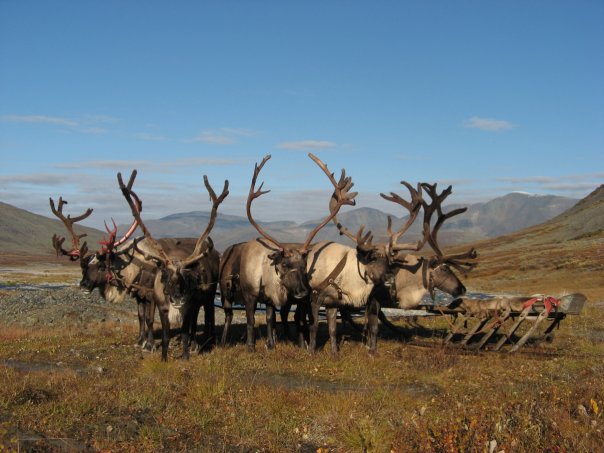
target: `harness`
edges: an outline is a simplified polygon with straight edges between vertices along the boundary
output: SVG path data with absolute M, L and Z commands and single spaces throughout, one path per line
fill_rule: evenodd
M 434 299 L 434 287 L 432 278 L 429 274 L 429 260 L 421 256 L 421 263 L 422 283 L 423 287 L 428 290 L 432 298 Z M 393 276 L 393 280 L 389 287 L 389 294 L 392 300 L 397 300 L 396 274 L 396 272 Z
M 311 297 L 311 301 L 314 302 L 318 301 L 321 296 L 322 296 L 324 291 L 330 286 L 334 287 L 337 292 L 339 301 L 342 299 L 343 294 L 347 294 L 335 281 L 346 265 L 347 257 L 346 253 L 339 262 L 326 278 L 318 285 L 312 290 Z
M 113 286 L 126 288 L 131 294 L 144 298 L 148 298 L 152 295 L 154 284 L 155 274 L 157 270 L 156 266 L 148 263 L 139 259 L 133 255 L 128 255 L 127 265 L 133 264 L 138 267 L 139 271 L 132 282 L 128 286 L 124 281 L 123 277 L 120 273 L 120 270 L 110 265 L 110 261 L 107 259 L 107 283 Z

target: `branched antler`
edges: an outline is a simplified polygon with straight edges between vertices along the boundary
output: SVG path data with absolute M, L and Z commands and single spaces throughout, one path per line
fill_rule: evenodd
M 335 181 L 334 174 L 330 172 L 325 164 L 313 154 L 309 153 L 309 157 L 322 169 L 327 176 L 334 187 L 334 191 L 330 201 L 330 214 L 310 232 L 304 244 L 301 249 L 303 253 L 307 252 L 309 245 L 321 228 L 322 228 L 334 218 L 342 206 L 347 205 L 354 206 L 357 192 L 348 192 L 354 185 L 351 177 L 347 177 L 344 169 L 342 169 L 339 181 Z
M 255 190 L 256 181 L 259 174 L 265 164 L 271 157 L 271 155 L 266 155 L 259 165 L 256 162 L 246 206 L 246 210 L 248 219 L 254 228 L 266 239 L 275 245 L 279 250 L 284 251 L 286 247 L 280 242 L 266 233 L 253 218 L 251 211 L 251 205 L 254 200 L 267 193 L 271 190 L 262 190 L 264 182 L 261 183 L 257 190 Z
M 115 242 L 117 234 L 117 226 L 115 222 L 112 217 L 113 226 L 113 230 L 109 228 L 106 222 L 104 222 L 105 229 L 108 234 L 108 239 L 103 238 L 99 243 L 102 246 L 101 251 L 102 254 L 110 253 L 115 246 Z
M 132 189 L 137 173 L 136 169 L 132 171 L 127 186 L 123 181 L 120 171 L 117 175 L 118 183 L 123 195 L 131 209 L 132 215 L 145 236 L 146 241 L 157 254 L 160 258 L 154 257 L 165 264 L 168 267 L 172 266 L 173 264 L 159 243 L 155 240 L 142 220 L 138 206 L 140 206 L 140 201 L 137 195 Z
M 332 219 L 338 230 L 340 235 L 344 235 L 356 243 L 358 248 L 365 251 L 369 251 L 373 247 L 372 242 L 373 236 L 370 230 L 363 235 L 365 225 L 361 225 L 356 235 L 349 231 L 345 226 L 341 224 L 337 218 L 337 215 L 334 214 Z M 345 170 L 343 169 L 339 184 L 346 182 L 344 186 L 347 192 L 353 184 L 350 177 L 345 177 Z M 337 207 L 338 198 L 335 192 L 330 200 L 329 206 L 330 212 L 337 212 L 338 206 Z M 357 193 L 350 194 L 350 198 L 354 198 L 357 194 Z M 346 204 L 356 205 L 354 201 L 351 203 Z
M 94 209 L 89 208 L 81 215 L 74 217 L 70 215 L 65 216 L 63 213 L 63 206 L 69 203 L 60 196 L 58 204 L 56 207 L 53 199 L 49 197 L 50 206 L 53 214 L 61 220 L 66 227 L 72 238 L 72 247 L 70 251 L 63 249 L 62 245 L 65 239 L 55 234 L 53 236 L 53 246 L 56 250 L 57 256 L 60 254 L 68 256 L 70 260 L 74 261 L 79 259 L 81 255 L 81 251 L 79 247 L 79 242 L 86 234 L 77 235 L 74 230 L 74 224 L 83 220 L 91 215 Z
M 217 197 L 208 180 L 207 176 L 204 174 L 204 184 L 209 194 L 212 205 L 210 218 L 207 226 L 200 236 L 197 242 L 194 250 L 189 257 L 182 261 L 182 266 L 187 267 L 205 256 L 205 254 L 201 252 L 204 241 L 208 239 L 213 246 L 210 237 L 209 239 L 209 234 L 213 228 L 217 217 L 217 211 L 219 206 L 228 195 L 229 193 L 228 187 L 230 183 L 226 179 L 224 185 L 221 195 Z
M 397 252 L 403 250 L 420 250 L 427 239 L 426 235 L 415 244 L 408 243 L 402 244 L 397 244 L 397 240 L 407 231 L 417 218 L 422 206 L 422 191 L 420 182 L 417 185 L 417 189 L 414 189 L 407 181 L 401 181 L 401 184 L 405 185 L 409 191 L 411 196 L 411 201 L 405 200 L 394 192 L 387 195 L 380 193 L 381 197 L 389 201 L 399 204 L 409 211 L 409 218 L 398 231 L 392 232 L 392 218 L 388 215 L 388 225 L 387 230 L 390 238 L 388 247 L 390 255 L 393 255 Z
M 478 263 L 464 262 L 460 260 L 473 259 L 477 258 L 477 253 L 475 249 L 471 249 L 465 253 L 448 256 L 444 255 L 438 244 L 437 236 L 440 229 L 446 220 L 463 213 L 467 211 L 467 207 L 455 209 L 447 213 L 443 213 L 442 208 L 442 203 L 452 192 L 452 185 L 439 194 L 436 187 L 437 183 L 431 184 L 425 183 L 421 183 L 421 185 L 431 199 L 430 205 L 423 199 L 424 217 L 423 224 L 424 236 L 435 253 L 439 262 L 449 264 L 464 273 L 469 272 Z M 438 217 L 432 228 L 431 226 L 432 214 L 437 213 Z
M 147 241 L 153 251 L 158 256 L 154 256 L 142 250 L 135 243 L 135 248 L 148 259 L 161 262 L 168 268 L 176 270 L 177 266 L 167 255 L 159 242 L 155 240 L 141 218 L 140 213 L 141 201 L 132 189 L 133 184 L 137 174 L 137 170 L 133 170 L 127 186 L 123 180 L 120 172 L 117 176 L 119 186 L 131 209 L 136 225 L 141 227 Z M 218 207 L 229 193 L 228 188 L 228 180 L 226 180 L 221 195 L 217 196 L 210 184 L 206 175 L 204 175 L 204 183 L 213 203 L 210 219 L 206 228 L 201 234 L 191 255 L 178 264 L 181 267 L 187 267 L 205 256 L 201 251 L 205 240 L 207 239 L 212 243 L 208 236 L 214 225 L 216 220 Z

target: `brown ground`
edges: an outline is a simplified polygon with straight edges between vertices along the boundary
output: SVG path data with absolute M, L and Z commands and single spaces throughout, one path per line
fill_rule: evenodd
M 24 292 L 0 291 L 0 451 L 203 451 L 406 452 L 525 451 L 602 452 L 604 395 L 604 254 L 598 241 L 524 248 L 512 242 L 491 243 L 479 249 L 481 265 L 465 280 L 470 290 L 524 294 L 584 292 L 589 302 L 580 316 L 567 317 L 552 342 L 528 346 L 519 354 L 461 351 L 439 346 L 446 324 L 442 317 L 421 321 L 432 335 L 415 344 L 405 343 L 382 330 L 378 357 L 369 357 L 359 335 L 340 326 L 341 352 L 334 358 L 325 346 L 316 356 L 282 341 L 273 352 L 265 349 L 259 338 L 257 352 L 249 354 L 241 342 L 242 322 L 235 327 L 231 347 L 193 356 L 189 362 L 177 361 L 178 347 L 171 348 L 169 363 L 161 363 L 157 354 L 146 354 L 132 344 L 136 334 L 135 311 L 132 301 L 116 307 L 73 289 Z M 78 282 L 80 267 L 49 256 L 0 255 L 0 282 Z M 321 345 L 328 341 L 324 323 L 319 334 Z M 49 312 L 57 319 L 48 322 Z

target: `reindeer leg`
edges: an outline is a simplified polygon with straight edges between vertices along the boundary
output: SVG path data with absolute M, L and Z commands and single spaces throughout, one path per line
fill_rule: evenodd
M 326 308 L 326 310 L 328 325 L 329 336 L 331 345 L 331 350 L 332 354 L 337 355 L 339 348 L 338 349 L 337 332 L 337 308 L 332 307 L 330 308 Z
M 291 309 L 292 303 L 288 300 L 280 309 L 280 314 L 281 322 L 283 329 L 283 336 L 287 342 L 292 340 L 288 326 L 288 319 L 289 313 Z
M 162 304 L 159 308 L 159 313 L 161 322 L 162 330 L 162 342 L 161 361 L 167 361 L 167 356 L 170 337 L 169 306 Z
M 137 296 L 136 298 L 139 326 L 139 334 L 136 345 L 140 346 L 144 346 L 145 342 L 146 332 L 145 326 L 146 318 L 146 304 L 145 300 Z
M 301 348 L 305 348 L 308 340 L 309 333 L 309 329 L 307 319 L 308 309 L 308 305 L 307 301 L 299 301 L 297 305 L 294 317 L 295 321 L 297 334 L 298 338 L 298 346 Z
M 377 301 L 374 296 L 371 300 L 367 308 L 368 328 L 368 341 L 369 353 L 374 356 L 377 352 L 377 339 L 379 326 L 378 322 L 380 309 L 380 304 L 378 300 Z
M 192 324 L 193 313 L 194 309 L 188 301 L 184 306 L 184 310 L 180 336 L 183 350 L 182 355 L 182 359 L 189 360 L 190 342 L 191 337 L 190 332 L 192 328 L 191 324 Z
M 194 299 L 191 303 L 191 316 L 190 323 L 188 329 L 189 339 L 191 346 L 191 352 L 200 352 L 200 346 L 197 340 L 198 317 L 201 306 L 201 304 L 198 300 Z
M 224 311 L 225 316 L 225 320 L 221 339 L 220 346 L 225 348 L 229 330 L 232 322 L 233 316 L 233 310 L 231 302 L 223 298 L 222 300 L 222 304 Z
M 275 308 L 272 303 L 266 302 L 266 311 L 267 333 L 267 346 L 269 350 L 274 349 L 275 345 L 275 333 L 274 328 L 276 319 Z
M 215 316 L 214 295 L 208 295 L 204 303 L 204 345 L 210 347 L 214 346 L 216 342 L 215 321 Z
M 320 300 L 313 300 L 311 303 L 311 309 L 310 316 L 311 314 L 310 325 L 310 329 L 309 348 L 311 353 L 315 353 L 317 348 L 317 335 L 319 319 L 318 320 L 319 311 L 321 304 Z
M 155 345 L 153 328 L 155 312 L 155 302 L 152 298 L 152 300 L 146 300 L 145 304 L 145 314 L 144 316 L 146 328 L 146 340 L 143 345 L 144 350 L 152 351 L 155 349 Z
M 246 342 L 249 353 L 255 351 L 255 315 L 254 317 L 255 309 L 255 300 L 249 300 L 246 297 L 245 306 L 247 322 L 247 335 Z

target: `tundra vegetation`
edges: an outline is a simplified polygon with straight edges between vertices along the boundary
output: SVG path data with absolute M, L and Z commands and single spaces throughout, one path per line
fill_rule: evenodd
M 604 406 L 604 260 L 602 231 L 568 240 L 549 237 L 556 225 L 550 224 L 500 239 L 474 244 L 481 253 L 480 266 L 463 281 L 468 290 L 515 294 L 583 292 L 589 300 L 581 315 L 566 318 L 551 343 L 531 344 L 514 354 L 468 351 L 440 346 L 448 324 L 442 316 L 421 320 L 422 331 L 401 320 L 395 322 L 422 340 L 403 342 L 381 329 L 379 354 L 369 356 L 360 334 L 339 324 L 339 354 L 322 347 L 314 354 L 282 340 L 276 349 L 259 348 L 252 354 L 241 340 L 228 347 L 192 355 L 189 361 L 161 361 L 160 354 L 149 354 L 131 344 L 138 328 L 132 300 L 102 305 L 107 312 L 120 310 L 121 322 L 109 317 L 74 323 L 71 316 L 58 316 L 53 324 L 30 323 L 28 313 L 0 317 L 0 445 L 7 450 L 51 451 L 58 450 L 145 451 L 439 451 L 600 451 L 604 442 L 602 410 Z M 32 314 L 46 305 L 64 306 L 77 316 L 79 308 L 65 295 L 55 298 L 46 291 L 22 294 L 9 290 L 0 293 L 0 313 L 7 313 L 23 300 Z M 232 338 L 242 338 L 247 330 L 246 321 L 241 316 L 231 324 Z M 13 282 L 48 281 L 43 274 L 13 274 Z M 320 347 L 330 341 L 326 324 L 320 323 L 317 337 Z M 80 269 L 65 269 L 66 281 L 80 280 Z M 255 323 L 264 337 L 267 330 L 263 317 L 256 316 Z M 0 255 L 2 268 L 10 267 L 11 256 Z M 466 247 L 446 251 L 449 257 L 465 253 Z M 181 354 L 177 348 L 168 351 L 173 357 Z M 126 322 L 123 313 L 132 313 Z

